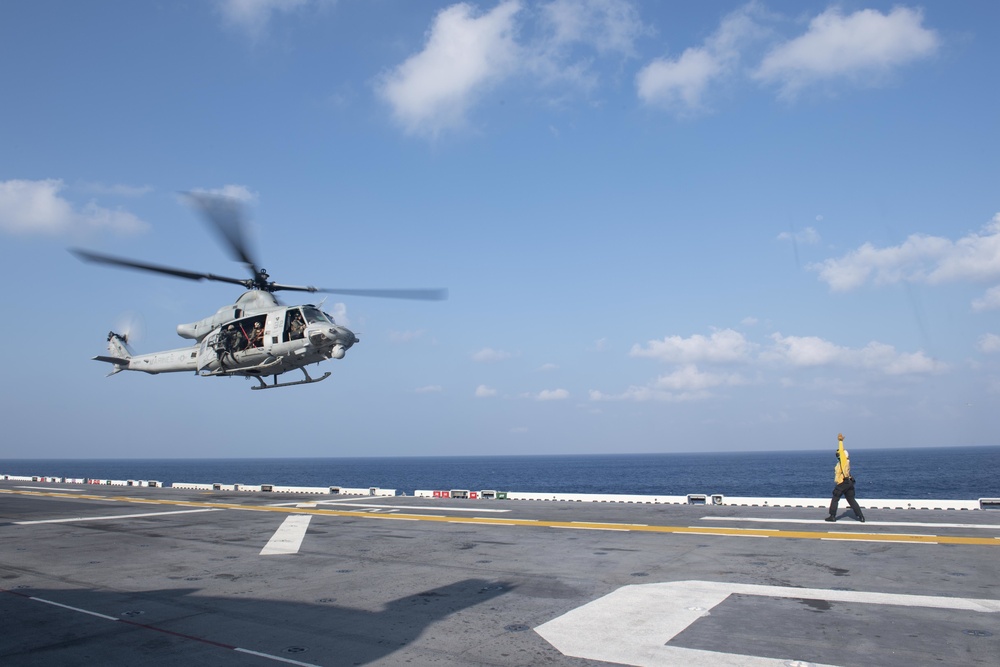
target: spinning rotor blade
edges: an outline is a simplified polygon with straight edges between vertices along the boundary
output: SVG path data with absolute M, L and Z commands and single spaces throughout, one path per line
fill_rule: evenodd
M 245 222 L 245 216 L 243 206 L 239 199 L 227 196 L 198 192 L 184 193 L 188 199 L 194 203 L 229 249 L 234 259 L 241 262 L 247 266 L 256 279 L 259 273 L 258 265 L 251 256 L 248 243 L 244 234 Z
M 448 296 L 448 290 L 443 288 L 435 289 L 339 289 L 305 288 L 305 291 L 310 291 L 341 295 L 401 299 L 435 301 L 446 300 Z
M 146 263 L 96 253 L 80 249 L 70 249 L 71 252 L 84 261 L 106 264 L 128 268 L 159 273 L 192 280 L 210 280 L 240 285 L 246 287 L 248 283 L 252 284 L 253 280 L 244 280 L 219 276 L 209 273 L 192 272 L 181 269 Z

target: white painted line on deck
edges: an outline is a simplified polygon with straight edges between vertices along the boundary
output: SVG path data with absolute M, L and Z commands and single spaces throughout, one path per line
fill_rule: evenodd
M 499 513 L 508 513 L 513 510 L 507 509 L 475 508 L 463 507 L 449 507 L 393 505 L 378 503 L 364 503 L 345 500 L 331 500 L 315 500 L 315 506 L 341 506 L 365 508 L 389 508 L 394 509 L 451 512 Z M 290 502 L 274 503 L 267 505 L 273 507 L 304 507 L 313 505 L 300 502 Z
M 944 527 L 948 528 L 1000 530 L 1000 524 L 939 523 L 917 522 L 869 521 L 861 522 L 851 519 L 846 521 L 828 522 L 823 519 L 789 519 L 754 517 L 700 517 L 704 521 L 737 522 L 782 523 L 797 524 L 817 524 L 836 523 L 838 527 L 853 525 L 857 527 L 866 526 L 898 526 L 939 528 Z
M 290 659 L 275 655 L 235 646 L 201 637 L 197 637 L 147 624 L 141 623 L 55 602 L 50 600 L 26 595 L 15 591 L 3 590 L 2 592 L 9 593 L 15 596 L 58 607 L 68 610 L 135 627 L 158 632 L 177 638 L 188 640 L 205 645 L 247 654 L 282 663 L 297 665 L 301 667 L 319 667 L 318 665 Z
M 30 597 L 29 599 L 69 610 L 97 617 L 109 620 L 115 621 L 119 620 L 117 618 L 96 612 L 91 611 L 71 606 L 45 599 L 36 597 Z
M 720 582 L 692 581 L 629 585 L 534 628 L 538 634 L 566 656 L 641 667 L 684 665 L 688 667 L 786 667 L 790 665 L 824 666 L 790 656 L 781 659 L 687 648 L 669 645 L 674 638 L 700 619 L 709 616 L 714 608 L 733 594 L 772 597 L 995 613 L 1000 612 L 1000 600 L 990 599 L 939 597 L 825 589 L 812 589 Z
M 317 665 L 278 656 L 242 648 L 235 648 L 234 651 L 261 657 L 275 661 L 296 665 L 303 667 L 317 667 Z
M 295 514 L 287 517 L 261 551 L 259 555 L 279 555 L 294 554 L 298 552 L 300 548 L 312 516 L 303 514 Z
M 105 516 L 78 517 L 54 519 L 21 521 L 13 522 L 16 525 L 29 525 L 55 523 L 61 523 L 87 521 L 102 521 L 122 519 L 137 518 L 193 513 L 223 511 L 220 509 L 210 508 L 208 509 L 197 509 L 133 514 Z
M 13 488 L 26 489 L 32 489 L 50 491 L 66 493 L 83 493 L 85 490 L 73 489 L 64 489 L 48 487 L 28 486 L 16 486 Z

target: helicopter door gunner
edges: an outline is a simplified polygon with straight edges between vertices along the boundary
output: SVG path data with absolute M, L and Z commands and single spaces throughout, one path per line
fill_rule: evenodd
M 219 333 L 216 345 L 216 351 L 221 370 L 226 370 L 224 359 L 227 354 L 232 355 L 236 347 L 237 341 L 239 334 L 231 323 Z
M 263 328 L 260 321 L 255 321 L 252 329 L 249 333 L 248 347 L 253 348 L 262 346 L 263 338 Z

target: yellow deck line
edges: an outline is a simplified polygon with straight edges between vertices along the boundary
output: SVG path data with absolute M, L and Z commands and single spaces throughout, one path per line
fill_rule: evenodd
M 58 493 L 0 489 L 0 493 L 22 495 L 94 500 L 148 504 L 269 512 L 362 518 L 377 520 L 417 520 L 434 522 L 505 526 L 542 527 L 654 533 L 672 533 L 711 536 L 766 537 L 789 539 L 829 540 L 968 545 L 1000 546 L 998 538 L 881 533 L 806 531 L 791 531 L 776 529 L 757 529 L 684 526 L 650 525 L 602 522 L 552 521 L 529 519 L 442 516 L 415 514 L 382 514 L 329 509 L 267 506 L 229 503 L 142 498 L 123 496 L 77 495 L 69 497 Z

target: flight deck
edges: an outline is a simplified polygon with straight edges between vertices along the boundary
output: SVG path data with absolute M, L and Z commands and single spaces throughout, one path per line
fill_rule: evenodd
M 856 522 L 847 509 L 836 523 L 824 522 L 825 509 L 798 507 L 630 503 L 395 496 L 342 496 L 151 487 L 134 487 L 0 480 L 0 663 L 12 665 L 91 664 L 204 665 L 660 665 L 764 667 L 822 665 L 996 665 L 1000 649 L 1000 511 L 865 509 L 867 523 Z

